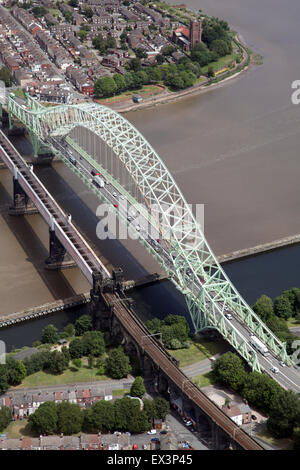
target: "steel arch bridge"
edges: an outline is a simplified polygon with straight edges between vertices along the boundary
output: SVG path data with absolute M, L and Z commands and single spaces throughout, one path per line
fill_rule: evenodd
M 62 138 L 97 169 L 133 204 L 138 204 L 137 199 L 142 199 L 145 205 L 139 210 L 167 241 L 170 255 L 168 260 L 156 251 L 150 243 L 138 234 L 139 240 L 169 275 L 172 281 L 185 297 L 193 324 L 196 332 L 209 328 L 217 329 L 226 340 L 240 353 L 253 369 L 261 372 L 257 354 L 241 331 L 232 325 L 225 315 L 227 308 L 278 357 L 290 365 L 292 362 L 286 351 L 286 347 L 261 320 L 240 295 L 219 264 L 191 210 L 175 181 L 159 156 L 137 129 L 122 116 L 105 106 L 89 102 L 76 105 L 63 105 L 47 108 L 27 95 L 27 106 L 20 105 L 12 94 L 7 101 L 10 126 L 14 115 L 25 125 L 32 140 L 35 156 L 43 145 L 56 154 L 95 192 L 103 199 L 102 193 L 70 163 L 56 144 L 57 140 Z M 99 151 L 86 149 L 75 130 L 80 128 L 87 131 L 86 140 L 91 140 L 92 136 L 97 136 L 110 152 L 110 157 L 122 164 L 138 189 L 138 194 L 133 195 L 106 169 Z M 128 224 L 127 218 L 122 219 Z

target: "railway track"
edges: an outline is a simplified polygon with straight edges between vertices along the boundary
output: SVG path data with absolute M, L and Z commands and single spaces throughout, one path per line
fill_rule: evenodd
M 48 192 L 43 186 L 44 185 L 38 183 L 37 178 L 32 173 L 28 166 L 22 158 L 16 151 L 5 135 L 0 130 L 0 156 L 5 160 L 5 153 L 7 154 L 20 174 L 23 176 L 37 195 L 44 206 L 63 231 L 86 262 L 92 272 L 103 272 L 103 266 L 97 256 L 92 250 L 74 226 L 67 222 L 67 216 Z M 107 271 L 106 276 L 109 277 L 109 273 Z
M 145 327 L 128 308 L 126 302 L 120 298 L 118 294 L 114 293 L 104 293 L 103 297 L 107 305 L 114 307 L 114 313 L 124 327 L 128 332 L 144 349 L 149 356 L 172 381 L 197 405 L 216 423 L 242 447 L 246 450 L 264 450 L 261 446 L 242 430 L 213 403 L 207 396 L 202 393 L 174 363 L 171 356 L 167 352 L 153 337 L 149 337 L 149 332 Z M 92 272 L 96 273 L 103 272 L 103 266 L 98 258 L 76 229 L 73 224 L 67 223 L 67 216 L 48 192 L 43 185 L 39 183 L 25 162 L 12 145 L 5 135 L 0 130 L 0 154 L 5 162 L 5 153 L 22 176 L 32 188 L 44 206 L 67 236 L 71 241 L 88 265 Z M 109 278 L 109 273 L 105 270 L 104 274 Z M 9 169 L 13 172 L 13 167 Z
M 218 425 L 239 444 L 246 450 L 264 450 L 260 445 L 241 429 L 216 405 L 193 384 L 183 372 L 176 366 L 167 352 L 153 337 L 149 337 L 149 332 L 139 320 L 131 313 L 126 305 L 125 301 L 115 294 L 105 293 L 103 297 L 108 306 L 114 306 L 114 313 L 128 332 L 144 349 L 149 356 L 173 382 L 175 384 Z

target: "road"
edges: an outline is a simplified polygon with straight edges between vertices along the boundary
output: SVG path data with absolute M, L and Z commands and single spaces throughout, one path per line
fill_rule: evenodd
M 206 301 L 206 306 L 211 315 L 219 320 L 222 316 L 229 329 L 233 329 L 240 342 L 246 341 L 249 354 L 256 355 L 261 369 L 274 378 L 284 388 L 293 390 L 300 394 L 300 373 L 293 366 L 287 367 L 280 366 L 281 360 L 271 353 L 266 357 L 251 346 L 250 339 L 253 334 L 251 330 L 231 311 L 220 302 L 212 302 L 216 294 L 213 291 L 206 288 L 204 280 L 199 277 L 197 286 L 195 278 L 188 286 L 195 294 L 201 289 L 205 289 Z M 96 186 L 99 192 L 100 197 L 105 198 L 112 206 L 121 218 L 130 228 L 131 237 L 142 238 L 144 242 L 156 255 L 160 257 L 168 268 L 173 271 L 174 267 L 174 261 L 167 243 L 161 236 L 158 229 L 146 218 L 145 213 L 132 205 L 118 189 L 112 183 L 106 182 L 101 174 L 100 176 L 103 181 L 103 187 Z M 50 139 L 53 145 L 65 155 L 84 176 L 93 182 L 92 171 L 97 171 L 84 157 L 68 144 L 64 139 L 57 137 L 51 137 Z M 189 280 L 190 275 L 189 270 L 180 274 Z M 231 319 L 224 317 L 223 312 L 226 310 L 231 313 Z M 279 372 L 275 374 L 270 371 L 274 367 L 278 368 Z

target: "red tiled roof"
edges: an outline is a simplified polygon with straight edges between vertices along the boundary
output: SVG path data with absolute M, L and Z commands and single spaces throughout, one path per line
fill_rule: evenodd
M 188 40 L 190 36 L 190 32 L 189 29 L 183 26 L 178 28 L 175 31 L 175 33 L 180 33 L 184 35 Z

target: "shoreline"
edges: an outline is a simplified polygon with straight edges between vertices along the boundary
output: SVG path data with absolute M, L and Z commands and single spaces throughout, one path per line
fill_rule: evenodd
M 294 234 L 296 235 L 289 236 L 261 244 L 248 248 L 243 249 L 235 251 L 222 255 L 217 256 L 218 262 L 222 264 L 240 259 L 244 259 L 256 256 L 268 252 L 275 251 L 278 249 L 284 248 L 288 246 L 292 246 L 300 243 L 300 234 Z
M 129 112 L 138 111 L 144 109 L 149 109 L 159 105 L 168 104 L 177 101 L 193 95 L 198 95 L 219 87 L 224 83 L 237 77 L 248 70 L 251 64 L 252 53 L 244 41 L 239 34 L 236 34 L 235 38 L 240 48 L 242 48 L 244 56 L 242 62 L 236 65 L 234 69 L 225 72 L 218 77 L 214 77 L 216 81 L 212 80 L 207 80 L 198 85 L 189 88 L 181 91 L 168 93 L 167 95 L 163 94 L 156 97 L 155 96 L 139 104 L 131 104 L 123 107 L 118 105 L 112 106 L 103 105 L 121 114 Z

